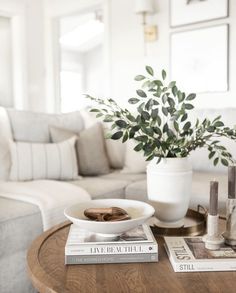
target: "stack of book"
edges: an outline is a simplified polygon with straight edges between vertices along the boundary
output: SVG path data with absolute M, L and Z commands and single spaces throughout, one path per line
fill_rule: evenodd
M 122 263 L 145 262 L 158 262 L 158 245 L 148 225 L 141 225 L 136 228 L 125 233 L 113 240 L 102 237 L 95 233 L 90 232 L 72 224 L 69 233 L 65 249 L 65 264 L 89 264 L 112 263 Z

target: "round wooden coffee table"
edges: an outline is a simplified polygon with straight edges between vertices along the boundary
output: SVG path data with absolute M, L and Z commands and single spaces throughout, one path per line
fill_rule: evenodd
M 207 272 L 185 273 L 174 273 L 163 246 L 163 239 L 160 237 L 157 238 L 159 246 L 159 263 L 113 264 L 85 265 L 74 265 L 66 266 L 64 263 L 64 249 L 69 229 L 70 223 L 66 222 L 53 228 L 39 236 L 33 243 L 28 252 L 27 259 L 29 275 L 34 286 L 40 293 L 78 293 L 82 292 L 87 293 L 108 293 L 125 292 L 141 293 L 172 292 L 176 293 L 191 292 L 203 293 L 210 292 L 214 293 L 218 292 L 226 293 L 236 293 L 236 272 Z

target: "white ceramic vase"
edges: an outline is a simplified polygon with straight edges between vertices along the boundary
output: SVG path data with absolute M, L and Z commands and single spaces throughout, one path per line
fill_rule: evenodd
M 155 214 L 160 226 L 165 227 L 176 227 L 181 226 L 188 209 L 190 199 L 192 182 L 192 167 L 188 158 L 163 158 L 158 165 L 155 159 L 150 162 L 147 167 L 147 183 L 148 199 L 155 209 L 156 213 Z

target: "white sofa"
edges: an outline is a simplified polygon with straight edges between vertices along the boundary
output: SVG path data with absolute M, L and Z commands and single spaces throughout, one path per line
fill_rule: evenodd
M 24 293 L 35 292 L 28 279 L 26 271 L 26 251 L 33 239 L 43 231 L 41 214 L 39 209 L 36 205 L 16 200 L 8 199 L 0 196 L 0 292 L 9 293 Z M 78 132 L 91 124 L 91 120 L 84 113 L 76 112 L 68 114 L 54 115 L 21 111 L 10 109 L 6 110 L 0 107 L 0 194 L 1 192 L 1 181 L 7 181 L 9 176 L 10 160 L 8 146 L 8 140 L 12 138 L 17 141 L 46 142 L 50 142 L 49 125 L 58 126 L 73 131 Z M 136 173 L 132 172 L 124 173 L 119 170 L 113 170 L 108 174 L 94 177 L 85 177 L 69 182 L 84 189 L 91 195 L 92 199 L 99 198 L 124 198 L 135 199 L 146 201 L 147 197 L 145 173 Z M 224 212 L 225 200 L 227 196 L 227 168 L 223 167 L 213 168 L 204 151 L 200 151 L 195 153 L 192 157 L 194 170 L 192 196 L 190 207 L 196 208 L 198 204 L 208 207 L 209 180 L 215 179 L 220 182 L 220 206 L 221 212 Z M 111 164 L 122 168 L 125 164 L 127 154 L 132 155 L 132 152 L 127 153 L 126 146 L 117 142 L 107 142 L 107 149 Z M 222 109 L 223 120 L 229 125 L 232 126 L 236 124 L 236 109 Z M 220 112 L 216 110 L 197 111 L 197 116 L 216 116 Z M 225 142 L 236 159 L 235 142 Z

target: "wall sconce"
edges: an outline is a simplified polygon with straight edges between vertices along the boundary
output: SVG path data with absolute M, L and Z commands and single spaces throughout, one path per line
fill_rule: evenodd
M 145 42 L 153 42 L 157 40 L 157 26 L 155 25 L 148 25 L 146 20 L 147 16 L 147 15 L 155 13 L 154 12 L 153 1 L 151 0 L 136 0 L 135 9 L 136 14 L 138 14 L 142 15 L 143 20 L 142 25 L 143 25 L 144 37 Z

